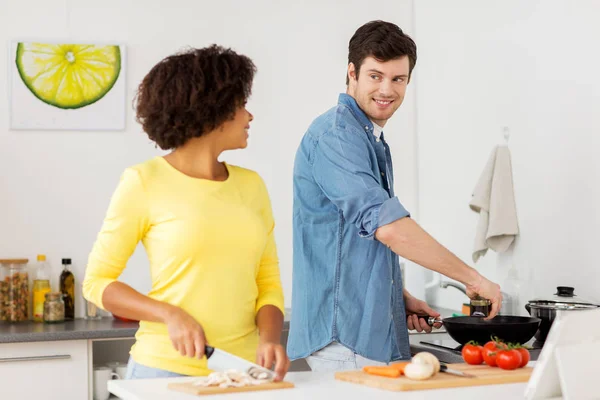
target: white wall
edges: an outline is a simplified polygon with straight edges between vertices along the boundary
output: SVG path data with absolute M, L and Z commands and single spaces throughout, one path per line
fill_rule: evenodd
M 249 149 L 224 155 L 224 160 L 257 170 L 264 177 L 271 194 L 277 226 L 276 231 L 287 306 L 291 303 L 292 249 L 292 167 L 296 147 L 310 121 L 336 103 L 338 93 L 344 90 L 348 40 L 358 26 L 372 19 L 387 19 L 412 32 L 412 2 L 408 0 L 379 2 L 376 7 L 359 0 L 340 2 L 336 0 L 288 1 L 206 1 L 186 0 L 152 1 L 38 0 L 32 1 L 0 0 L 0 42 L 18 39 L 119 42 L 127 46 L 127 128 L 125 132 L 36 132 L 10 131 L 8 117 L 6 52 L 0 51 L 0 179 L 0 257 L 34 257 L 39 252 L 45 252 L 54 266 L 54 277 L 59 275 L 61 257 L 72 257 L 77 281 L 81 284 L 88 255 L 102 221 L 110 197 L 124 168 L 160 154 L 135 122 L 130 105 L 136 87 L 146 72 L 162 58 L 186 46 L 201 47 L 215 42 L 230 47 L 251 57 L 259 68 L 249 109 L 255 114 Z M 416 208 L 416 172 L 413 87 L 409 92 L 404 106 L 387 126 L 386 133 L 395 156 L 398 192 L 409 209 Z M 123 280 L 142 291 L 148 290 L 150 283 L 145 253 L 139 248 L 123 275 Z M 77 314 L 81 315 L 80 289 L 78 285 Z
M 425 228 L 460 257 L 471 264 L 471 254 L 477 217 L 468 207 L 472 191 L 493 146 L 502 141 L 501 126 L 509 125 L 517 208 L 521 233 L 513 254 L 499 259 L 495 253 L 489 253 L 476 267 L 487 276 L 502 283 L 509 263 L 514 262 L 521 281 L 521 307 L 533 296 L 553 294 L 557 285 L 574 286 L 579 295 L 598 298 L 600 276 L 595 249 L 599 241 L 600 163 L 597 153 L 600 148 L 600 78 L 600 54 L 598 50 L 600 3 L 592 0 L 582 1 L 555 0 L 483 2 L 474 0 L 431 0 L 415 2 L 416 39 L 419 47 L 417 121 L 419 144 L 418 160 L 420 221 Z M 467 298 L 452 289 L 433 292 L 430 301 L 456 309 Z

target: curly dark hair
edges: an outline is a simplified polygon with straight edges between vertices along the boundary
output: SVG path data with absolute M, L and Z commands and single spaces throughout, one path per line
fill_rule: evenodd
M 371 56 L 380 61 L 383 62 L 406 56 L 409 58 L 409 77 L 416 64 L 417 58 L 417 48 L 415 42 L 396 25 L 392 23 L 378 20 L 367 23 L 358 28 L 350 40 L 349 43 L 348 64 L 353 63 L 356 71 L 356 77 L 358 78 L 361 66 L 365 58 Z M 346 73 L 346 85 L 349 85 L 349 79 Z
M 154 66 L 144 78 L 139 87 L 135 99 L 136 119 L 150 138 L 163 150 L 175 149 L 185 144 L 189 139 L 201 136 L 213 130 L 226 121 L 233 118 L 238 108 L 244 105 L 249 97 L 256 68 L 251 59 L 232 50 L 215 45 L 204 48 L 187 50 L 167 57 Z

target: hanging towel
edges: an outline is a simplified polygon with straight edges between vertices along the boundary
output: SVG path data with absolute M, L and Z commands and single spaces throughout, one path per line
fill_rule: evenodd
M 510 153 L 507 146 L 496 146 L 493 151 L 475 187 L 469 207 L 480 215 L 476 231 L 474 248 L 472 256 L 474 262 L 486 254 L 488 248 L 498 253 L 506 251 L 514 241 L 519 232 L 515 202 Z

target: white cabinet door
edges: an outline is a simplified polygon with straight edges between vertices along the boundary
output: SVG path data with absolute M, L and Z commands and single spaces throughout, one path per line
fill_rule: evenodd
M 71 341 L 36 342 L 24 343 L 10 343 L 0 344 L 0 399 L 33 399 L 56 400 L 88 400 L 88 340 Z

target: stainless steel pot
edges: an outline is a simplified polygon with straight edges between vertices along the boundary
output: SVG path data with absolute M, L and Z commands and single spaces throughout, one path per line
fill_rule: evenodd
M 559 286 L 556 293 L 551 298 L 542 298 L 529 301 L 525 308 L 532 317 L 536 317 L 541 319 L 540 325 L 535 337 L 539 342 L 544 342 L 558 311 L 565 312 L 594 309 L 600 307 L 600 304 L 580 298 L 574 294 L 574 287 L 569 287 Z

